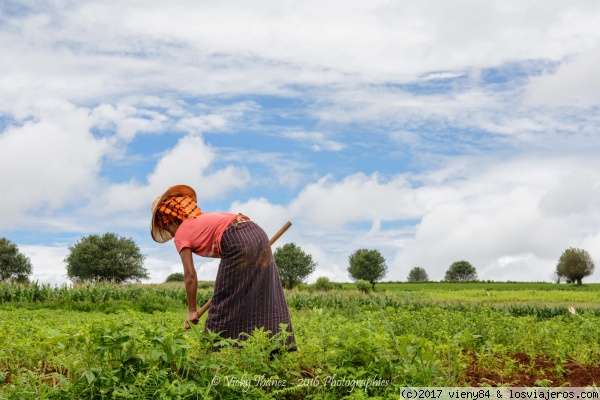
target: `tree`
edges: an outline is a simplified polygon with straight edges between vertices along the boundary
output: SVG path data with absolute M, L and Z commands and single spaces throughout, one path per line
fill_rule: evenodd
M 293 243 L 288 243 L 283 246 L 276 249 L 274 253 L 274 257 L 282 283 L 284 288 L 291 289 L 295 286 L 304 281 L 310 274 L 314 272 L 317 263 L 313 261 L 312 256 L 306 253 L 298 246 Z
M 67 276 L 73 280 L 82 280 L 95 279 L 120 283 L 132 280 L 138 282 L 143 279 L 148 279 L 149 275 L 143 264 L 145 256 L 141 254 L 139 248 L 132 239 L 123 238 L 113 233 L 107 233 L 101 236 L 97 235 L 90 235 L 83 238 L 73 246 L 69 246 L 70 254 L 63 260 L 67 265 Z
M 463 260 L 455 262 L 450 266 L 445 275 L 445 281 L 470 281 L 477 280 L 477 273 L 476 268 L 472 266 L 469 262 Z
M 568 282 L 578 282 L 576 283 L 581 286 L 583 278 L 592 274 L 595 268 L 595 264 L 588 252 L 584 249 L 570 248 L 563 252 L 558 262 L 556 271 L 559 276 L 566 278 Z
M 29 258 L 19 252 L 17 245 L 5 238 L 0 238 L 0 281 L 12 281 L 22 283 L 28 282 L 28 278 L 32 271 L 31 263 Z
M 414 267 L 409 273 L 407 280 L 409 282 L 424 282 L 429 280 L 428 274 L 427 273 L 424 268 L 420 267 Z
M 183 273 L 176 272 L 178 273 L 173 273 L 168 276 L 165 281 L 166 282 L 184 282 L 184 277 Z
M 349 256 L 349 264 L 348 271 L 351 277 L 355 280 L 364 280 L 369 282 L 372 286 L 373 290 L 375 289 L 375 283 L 387 275 L 387 266 L 384 258 L 378 250 L 359 249 Z

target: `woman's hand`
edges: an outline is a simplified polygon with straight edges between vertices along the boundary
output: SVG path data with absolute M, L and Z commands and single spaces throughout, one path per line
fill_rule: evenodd
M 198 324 L 199 320 L 199 316 L 197 311 L 190 311 L 187 316 L 186 321 L 183 327 L 184 330 L 186 330 L 190 329 L 189 321 L 190 322 L 194 324 Z

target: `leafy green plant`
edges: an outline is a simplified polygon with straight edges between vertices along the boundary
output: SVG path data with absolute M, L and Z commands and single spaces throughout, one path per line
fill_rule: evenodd
M 467 384 L 465 371 L 474 365 L 495 372 L 505 382 L 510 382 L 519 374 L 533 372 L 533 364 L 519 364 L 510 356 L 515 353 L 527 354 L 531 361 L 540 356 L 555 363 L 553 377 L 540 376 L 536 385 L 558 384 L 557 377 L 567 375 L 566 361 L 584 366 L 600 364 L 600 315 L 594 306 L 596 296 L 592 285 L 582 288 L 571 284 L 569 291 L 559 287 L 567 285 L 539 286 L 542 290 L 523 290 L 527 285 L 499 284 L 451 284 L 447 283 L 384 284 L 378 294 L 365 296 L 353 290 L 308 293 L 295 290 L 286 293 L 298 350 L 286 351 L 286 331 L 274 336 L 259 328 L 242 341 L 221 338 L 217 333 L 205 332 L 201 323 L 186 331 L 181 330 L 184 309 L 178 289 L 171 285 L 89 285 L 66 287 L 0 285 L 0 295 L 12 299 L 0 306 L 0 383 L 0 398 L 52 398 L 61 399 L 94 398 L 218 398 L 222 399 L 307 398 L 396 398 L 401 386 L 463 386 Z M 562 299 L 563 292 L 578 300 L 588 299 L 587 308 L 579 304 L 574 315 L 564 306 L 529 303 L 530 297 Z M 485 293 L 490 290 L 526 300 L 522 305 L 471 301 L 488 297 Z M 138 304 L 160 302 L 168 307 L 141 312 Z M 347 386 L 344 382 L 365 382 L 369 380 L 380 383 L 369 387 Z M 448 301 L 438 301 L 427 292 L 449 292 Z M 417 286 L 422 290 L 398 290 Z M 211 296 L 208 290 L 200 296 Z
M 365 294 L 369 294 L 370 293 L 372 288 L 371 287 L 370 283 L 364 280 L 359 280 L 356 282 L 356 286 L 359 291 Z
M 314 285 L 315 289 L 319 291 L 324 291 L 326 292 L 333 289 L 335 287 L 334 283 L 329 280 L 329 278 L 325 277 L 318 277 Z

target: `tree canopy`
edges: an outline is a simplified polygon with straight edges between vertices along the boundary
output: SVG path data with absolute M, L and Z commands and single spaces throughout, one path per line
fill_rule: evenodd
M 444 279 L 447 281 L 472 281 L 477 280 L 477 273 L 476 268 L 471 265 L 468 261 L 460 260 L 462 261 L 457 261 L 452 264 L 447 271 Z
M 184 274 L 179 272 L 175 272 L 177 273 L 172 273 L 166 278 L 165 282 L 184 282 Z
M 293 243 L 288 243 L 283 246 L 276 249 L 274 253 L 274 257 L 278 270 L 282 284 L 284 288 L 290 289 L 302 282 L 315 270 L 317 263 L 313 260 L 311 255 L 304 252 L 300 247 Z
M 581 286 L 583 278 L 592 274 L 595 269 L 595 264 L 589 253 L 585 249 L 569 248 L 562 253 L 556 268 L 556 274 L 560 277 L 564 277 L 571 282 L 575 282 Z
M 107 233 L 103 235 L 91 235 L 84 237 L 73 246 L 69 247 L 70 253 L 64 260 L 67 265 L 67 276 L 73 280 L 81 280 L 96 279 L 106 281 L 112 281 L 116 283 L 123 283 L 129 281 L 138 281 L 149 278 L 148 272 L 143 265 L 145 257 L 141 253 L 135 242 L 131 239 L 120 237 L 113 233 Z
M 23 283 L 28 282 L 28 278 L 32 271 L 32 266 L 29 258 L 19 252 L 17 245 L 5 238 L 0 238 L 0 281 L 11 281 Z
M 420 267 L 417 266 L 410 270 L 407 280 L 409 282 L 424 282 L 429 280 L 428 274 L 424 268 Z
M 363 280 L 367 281 L 371 284 L 373 289 L 375 288 L 375 283 L 383 278 L 387 275 L 387 267 L 385 259 L 378 250 L 359 249 L 349 256 L 349 264 L 348 271 L 353 280 Z

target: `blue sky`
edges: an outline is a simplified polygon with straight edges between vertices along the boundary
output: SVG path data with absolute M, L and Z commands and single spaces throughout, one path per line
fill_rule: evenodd
M 153 199 L 174 183 L 195 187 L 202 210 L 244 212 L 272 234 L 289 219 L 294 225 L 277 243 L 296 242 L 319 263 L 309 282 L 320 276 L 348 282 L 347 257 L 358 248 L 378 248 L 388 261 L 388 280 L 405 280 L 412 266 L 424 267 L 432 280 L 440 280 L 452 261 L 469 260 L 478 270 L 480 279 L 548 282 L 561 252 L 570 247 L 584 248 L 600 263 L 600 112 L 600 28 L 600 5 L 589 1 L 528 3 L 516 1 L 457 1 L 453 2 L 343 1 L 317 2 L 312 0 L 283 2 L 174 2 L 90 1 L 0 2 L 0 187 L 0 235 L 12 240 L 32 261 L 35 279 L 56 284 L 66 282 L 64 259 L 70 246 L 85 235 L 112 232 L 135 239 L 145 256 L 152 283 L 182 269 L 173 244 L 156 245 L 149 237 L 149 208 Z M 196 258 L 199 279 L 214 279 L 218 265 L 215 260 Z M 600 271 L 586 280 L 599 283 Z

